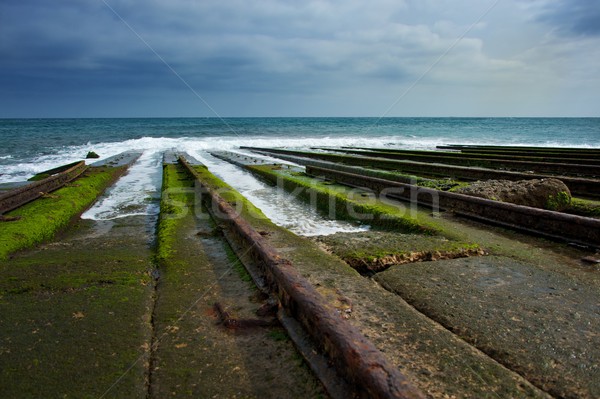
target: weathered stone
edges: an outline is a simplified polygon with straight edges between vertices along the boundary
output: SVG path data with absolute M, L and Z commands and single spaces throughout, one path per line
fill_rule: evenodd
M 526 206 L 559 211 L 564 210 L 571 203 L 571 194 L 567 186 L 560 180 L 553 178 L 544 179 L 522 180 L 518 181 L 498 180 L 479 181 L 465 187 L 455 190 L 460 193 L 478 197 L 512 203 Z
M 87 155 L 86 154 L 86 159 L 93 159 L 100 158 L 100 156 L 96 153 L 93 151 L 89 151 Z

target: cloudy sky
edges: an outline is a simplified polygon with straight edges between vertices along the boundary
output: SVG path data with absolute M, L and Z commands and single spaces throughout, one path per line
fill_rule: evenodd
M 600 116 L 600 0 L 560 0 L 370 0 L 310 1 L 240 0 L 0 0 L 0 117 L 254 116 Z

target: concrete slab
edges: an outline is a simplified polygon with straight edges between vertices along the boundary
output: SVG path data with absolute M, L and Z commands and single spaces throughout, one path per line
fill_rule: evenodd
M 600 295 L 597 286 L 505 257 L 489 256 L 395 266 L 377 275 L 374 279 L 389 290 L 399 295 L 413 306 L 495 359 L 521 375 L 553 396 L 591 398 L 600 397 Z
M 128 166 L 134 163 L 143 153 L 139 151 L 126 151 L 124 152 L 93 163 L 89 166 L 95 167 L 108 166 L 115 167 L 124 166 Z

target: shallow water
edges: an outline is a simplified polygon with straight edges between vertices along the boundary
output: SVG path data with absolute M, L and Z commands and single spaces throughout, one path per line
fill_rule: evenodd
M 291 210 L 294 201 L 288 201 L 284 194 L 263 186 L 225 163 L 208 156 L 208 151 L 239 151 L 239 146 L 282 147 L 298 148 L 354 146 L 417 149 L 435 149 L 436 145 L 455 143 L 468 144 L 497 144 L 586 147 L 600 148 L 600 118 L 386 118 L 379 120 L 375 118 L 228 118 L 223 121 L 215 118 L 133 118 L 129 119 L 0 119 L 0 183 L 23 181 L 37 173 L 81 159 L 91 150 L 99 154 L 101 160 L 128 150 L 140 151 L 144 154 L 98 204 L 83 215 L 87 218 L 106 220 L 132 215 L 157 213 L 160 194 L 161 154 L 167 150 L 185 151 L 205 160 L 213 171 L 245 194 L 276 222 L 302 234 L 321 234 L 330 232 L 328 220 L 313 219 L 303 210 Z M 335 226 L 332 231 L 342 231 L 350 227 Z
M 218 159 L 206 153 L 195 152 L 190 154 L 207 166 L 211 172 L 233 187 L 248 199 L 276 224 L 286 228 L 297 234 L 306 236 L 325 235 L 342 232 L 364 231 L 369 229 L 366 225 L 360 226 L 342 221 L 326 219 L 318 213 L 318 211 L 280 188 L 271 186 L 257 179 L 250 173 L 239 167 Z

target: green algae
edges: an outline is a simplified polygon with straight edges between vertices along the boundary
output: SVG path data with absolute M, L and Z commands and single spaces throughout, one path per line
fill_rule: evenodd
M 568 192 L 562 191 L 554 195 L 550 195 L 547 200 L 545 207 L 546 209 L 551 210 L 560 211 L 566 209 L 570 205 L 571 201 L 571 196 Z
M 253 329 L 240 334 L 232 333 L 220 324 L 213 305 L 218 302 L 234 317 L 253 318 L 257 307 L 256 290 L 242 264 L 231 248 L 223 239 L 221 229 L 207 213 L 205 206 L 211 207 L 210 198 L 203 189 L 193 187 L 195 180 L 181 165 L 165 166 L 161 208 L 169 211 L 159 221 L 158 259 L 161 278 L 157 286 L 156 305 L 153 318 L 157 339 L 151 362 L 150 397 L 184 396 L 188 397 L 317 397 L 323 391 L 308 369 L 287 360 L 296 354 L 289 340 L 277 340 L 270 337 L 271 331 L 280 331 L 281 327 Z M 197 167 L 204 182 L 244 212 L 254 216 L 253 222 L 269 221 L 239 194 L 201 167 Z M 273 385 L 272 381 L 284 382 L 279 386 Z M 235 384 L 222 383 L 235 380 Z M 167 245 L 167 251 L 160 248 Z
M 0 397 L 100 397 L 109 390 L 108 397 L 123 398 L 145 396 L 144 355 L 142 348 L 147 336 L 146 326 L 149 292 L 149 253 L 145 239 L 136 234 L 132 237 L 121 235 L 129 226 L 102 238 L 88 236 L 92 222 L 80 221 L 66 232 L 60 242 L 51 242 L 37 250 L 25 251 L 0 262 L 0 335 L 5 339 L 0 345 L 0 378 L 11 383 L 0 384 Z
M 255 206 L 232 187 L 218 178 L 210 172 L 206 166 L 202 165 L 194 165 L 193 167 L 203 185 L 204 185 L 216 193 L 227 202 L 246 219 L 255 220 L 269 220 L 260 209 Z
M 408 208 L 402 203 L 387 203 L 370 193 L 363 190 L 358 190 L 312 178 L 308 176 L 295 174 L 289 172 L 276 166 L 266 165 L 256 166 L 252 165 L 247 168 L 271 183 L 282 186 L 285 190 L 314 205 L 326 216 L 339 219 L 352 220 L 377 226 L 382 228 L 399 230 L 405 232 L 432 234 L 437 234 L 441 231 L 431 218 L 426 218 L 424 212 L 413 207 Z
M 175 165 L 165 165 L 163 168 L 163 190 L 160 205 L 160 216 L 157 228 L 157 244 L 156 257 L 158 261 L 166 259 L 173 255 L 173 248 L 178 221 L 190 211 L 190 205 L 193 198 L 192 182 L 184 178 L 187 175 Z
M 315 237 L 315 241 L 322 245 L 330 252 L 339 257 L 362 274 L 370 274 L 382 271 L 393 265 L 398 265 L 408 263 L 482 255 L 486 253 L 478 244 L 464 241 L 450 240 L 440 235 L 430 236 L 418 234 L 405 234 L 393 232 L 371 230 L 357 233 L 338 233 L 326 236 Z
M 579 198 L 572 198 L 571 201 L 570 206 L 565 210 L 566 212 L 578 215 L 597 218 L 600 217 L 600 201 L 596 201 L 583 199 Z
M 38 174 L 37 174 L 28 179 L 28 181 L 34 182 L 43 180 L 51 176 L 50 174 L 46 173 L 40 173 Z
M 0 235 L 0 259 L 6 259 L 10 254 L 22 249 L 32 246 L 51 239 L 55 234 L 63 229 L 77 216 L 90 206 L 96 199 L 114 180 L 122 172 L 124 168 L 89 168 L 82 177 L 56 191 L 52 195 L 41 198 L 6 214 L 6 216 L 20 218 L 10 222 L 1 222 Z

